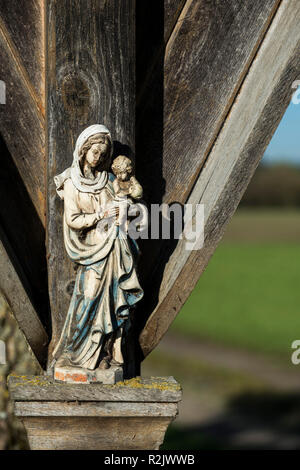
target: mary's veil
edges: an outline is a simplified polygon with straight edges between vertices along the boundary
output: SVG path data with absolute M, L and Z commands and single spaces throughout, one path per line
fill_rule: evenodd
M 94 180 L 86 179 L 82 174 L 80 166 L 80 151 L 85 142 L 92 136 L 98 134 L 105 134 L 110 142 L 110 157 L 111 157 L 113 150 L 111 135 L 107 127 L 101 124 L 94 124 L 85 129 L 79 136 L 77 139 L 73 156 L 73 161 L 72 166 L 68 168 L 62 173 L 54 177 L 54 181 L 56 186 L 56 190 L 60 198 L 64 199 L 64 182 L 69 178 L 71 178 L 74 185 L 81 192 L 97 193 L 107 184 L 108 176 L 107 171 L 98 172 Z

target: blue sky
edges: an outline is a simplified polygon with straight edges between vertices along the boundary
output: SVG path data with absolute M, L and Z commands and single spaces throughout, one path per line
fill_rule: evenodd
M 268 147 L 267 148 L 262 161 L 265 163 L 284 163 L 300 165 L 300 104 L 295 104 L 291 101 Z M 298 98 L 300 95 L 298 91 Z

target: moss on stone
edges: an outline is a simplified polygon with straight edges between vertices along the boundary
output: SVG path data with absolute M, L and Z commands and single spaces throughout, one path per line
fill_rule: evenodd
M 104 385 L 102 386 L 109 389 L 113 388 L 126 387 L 136 389 L 155 389 L 165 391 L 180 391 L 181 389 L 180 385 L 177 383 L 168 382 L 167 380 L 161 380 L 155 377 L 151 377 L 145 383 L 141 377 L 136 377 L 131 379 L 122 381 L 117 383 L 113 385 Z M 70 386 L 71 387 L 75 385 L 62 382 L 54 381 L 50 378 L 43 376 L 28 376 L 24 375 L 10 374 L 8 381 L 12 377 L 19 380 L 17 383 L 16 381 L 10 385 L 14 388 L 21 386 L 42 386 L 61 385 L 65 387 Z M 89 384 L 93 386 L 95 384 Z

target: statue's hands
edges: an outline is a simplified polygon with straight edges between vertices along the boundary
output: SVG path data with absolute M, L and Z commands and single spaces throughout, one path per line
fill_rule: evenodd
M 119 207 L 114 207 L 104 212 L 104 218 L 116 217 L 116 220 L 119 216 Z

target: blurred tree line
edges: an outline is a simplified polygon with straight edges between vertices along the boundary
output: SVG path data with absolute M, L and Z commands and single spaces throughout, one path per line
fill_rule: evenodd
M 257 169 L 245 193 L 241 202 L 241 206 L 296 206 L 300 206 L 300 168 L 284 164 L 272 165 L 273 166 L 261 164 Z

